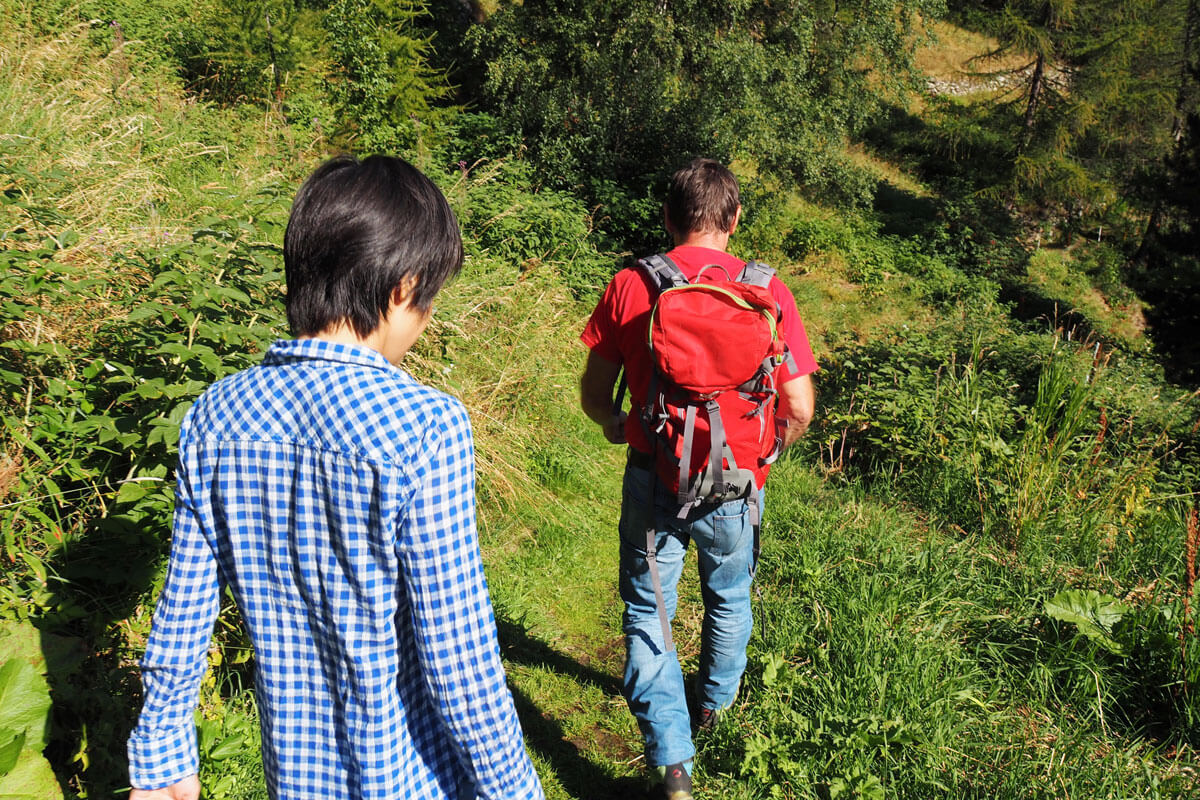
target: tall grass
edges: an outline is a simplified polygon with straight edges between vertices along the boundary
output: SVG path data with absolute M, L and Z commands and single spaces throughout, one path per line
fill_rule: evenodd
M 1026 333 L 978 322 L 973 331 L 952 320 L 927 331 L 907 331 L 902 340 L 845 349 L 832 363 L 832 406 L 841 409 L 823 422 L 824 458 L 829 468 L 846 468 L 903 492 L 935 518 L 970 531 L 987 533 L 1009 550 L 1037 557 L 1048 555 L 1083 567 L 1108 562 L 1125 541 L 1142 537 L 1159 538 L 1156 496 L 1185 492 L 1190 461 L 1178 448 L 1194 437 L 1185 423 L 1197 411 L 1196 395 L 1177 392 L 1146 397 L 1136 361 L 1116 355 L 1099 345 L 1071 342 L 1062 332 Z
M 295 136 L 279 118 L 217 109 L 182 96 L 175 77 L 144 62 L 141 42 L 112 37 L 102 20 L 78 23 L 50 38 L 32 32 L 25 2 L 6 0 L 0 4 L 0 154 L 5 190 L 20 195 L 21 202 L 4 204 L 0 221 L 6 232 L 19 226 L 41 236 L 62 234 L 67 225 L 79 235 L 69 248 L 72 259 L 98 266 L 125 248 L 180 239 L 209 214 L 234 211 L 263 191 L 279 191 L 280 182 L 292 182 L 316 158 L 312 142 Z M 274 153 L 289 153 L 282 170 Z
M 1184 797 L 1200 789 L 1195 763 L 1196 729 L 1181 716 L 1171 731 L 1146 724 L 1172 717 L 1160 704 L 1173 696 L 1168 688 L 1155 697 L 1155 687 L 1179 683 L 1182 670 L 1171 625 L 1157 622 L 1159 603 L 1145 603 L 1121 634 L 1135 645 L 1127 657 L 1116 657 L 1045 614 L 1041 604 L 1063 580 L 1034 565 L 1015 564 L 981 538 L 957 536 L 924 527 L 918 517 L 822 480 L 793 458 L 772 476 L 757 616 L 760 633 L 752 646 L 752 665 L 735 708 L 699 746 L 704 785 L 713 797 L 844 798 Z M 1176 698 L 1176 710 L 1195 704 Z

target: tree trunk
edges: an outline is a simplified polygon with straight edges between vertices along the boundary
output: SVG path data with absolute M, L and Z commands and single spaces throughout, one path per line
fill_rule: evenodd
M 1200 77 L 1200 52 L 1196 52 L 1200 44 L 1200 0 L 1189 0 L 1185 18 L 1179 76 L 1171 132 L 1175 153 L 1181 148 L 1186 124 L 1186 119 L 1196 91 L 1196 82 Z M 1153 240 L 1157 233 L 1162 218 L 1164 199 L 1160 191 L 1156 197 L 1146 226 L 1136 251 L 1130 259 L 1130 263 L 1134 268 L 1144 267 Z
M 1031 77 L 1028 100 L 1024 118 L 1024 133 L 1023 148 L 1027 148 L 1031 141 L 1039 103 L 1044 87 L 1045 55 L 1039 51 Z

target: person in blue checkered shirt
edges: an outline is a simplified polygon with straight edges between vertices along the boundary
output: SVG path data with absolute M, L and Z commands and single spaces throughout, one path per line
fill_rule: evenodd
M 373 155 L 365 160 L 339 157 L 318 168 L 296 196 L 284 241 L 288 321 L 295 339 L 272 344 L 261 365 L 220 380 L 193 405 L 181 426 L 172 553 L 142 666 L 145 705 L 128 743 L 131 800 L 198 798 L 199 792 L 195 710 L 215 616 L 227 587 L 240 608 L 256 654 L 255 682 L 268 793 L 279 800 L 543 798 L 506 682 L 476 533 L 474 457 L 470 421 L 460 401 L 419 383 L 397 366 L 428 324 L 435 294 L 463 263 L 459 228 L 444 197 L 429 179 L 401 159 Z

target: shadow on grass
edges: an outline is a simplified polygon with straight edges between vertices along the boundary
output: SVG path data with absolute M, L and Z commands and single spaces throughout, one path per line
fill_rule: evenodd
M 1037 287 L 1022 283 L 1008 283 L 1003 285 L 999 297 L 1001 302 L 1010 304 L 1013 318 L 1028 322 L 1044 321 L 1049 327 L 1062 331 L 1075 341 L 1099 341 L 1111 346 L 1110 338 L 1099 332 L 1088 317 L 1065 301 L 1046 294 Z
M 125 637 L 117 628 L 119 621 L 129 618 L 157 575 L 165 538 L 150 525 L 135 524 L 115 516 L 90 527 L 81 538 L 61 547 L 49 564 L 58 581 L 52 581 L 53 593 L 48 612 L 39 623 L 52 703 L 51 722 L 45 754 L 66 796 L 109 797 L 128 785 L 125 742 L 141 708 L 141 685 L 137 666 L 128 652 Z
M 932 197 L 922 197 L 881 180 L 876 186 L 873 202 L 873 208 L 883 222 L 882 233 L 906 238 L 925 235 L 938 219 L 938 202 Z
M 524 731 L 527 745 L 552 765 L 556 779 L 572 797 L 605 800 L 629 800 L 645 796 L 647 782 L 639 777 L 612 775 L 613 770 L 598 764 L 582 750 L 586 745 L 598 745 L 600 749 L 624 749 L 624 742 L 606 742 L 600 739 L 617 738 L 612 732 L 597 730 L 593 741 L 584 741 L 578 736 L 571 738 L 559 722 L 541 710 L 529 696 L 510 684 L 510 688 Z M 602 690 L 607 695 L 612 696 L 621 694 L 621 680 L 616 676 L 581 663 L 530 635 L 529 631 L 514 621 L 498 616 L 497 624 L 502 651 L 507 662 L 525 666 L 546 668 L 579 684 L 589 684 Z
M 544 667 L 578 682 L 594 685 L 609 695 L 621 695 L 622 683 L 620 677 L 584 664 L 556 650 L 548 644 L 533 637 L 518 623 L 498 615 L 497 622 L 499 638 L 504 656 L 509 661 L 527 666 Z
M 1070 714 L 1073 725 L 1090 726 L 1092 735 L 1140 738 L 1156 743 L 1184 743 L 1193 748 L 1197 746 L 1198 705 L 1183 686 L 1186 673 L 1199 674 L 1194 662 L 1182 668 L 1178 661 L 1177 631 L 1161 613 L 1133 614 L 1147 619 L 1117 627 L 1115 634 L 1128 648 L 1128 654 L 1115 654 L 1090 641 L 1073 625 L 1033 616 L 973 621 L 963 626 L 963 642 L 975 652 L 978 665 L 1014 693 L 1014 698 L 1028 707 L 1049 709 L 1052 713 Z
M 580 751 L 580 747 L 568 737 L 560 724 L 542 712 L 530 698 L 518 689 L 510 686 L 518 714 L 521 720 L 527 746 L 538 753 L 553 766 L 555 777 L 571 797 L 592 800 L 631 800 L 647 796 L 647 783 L 643 778 L 632 776 L 619 777 L 595 763 Z

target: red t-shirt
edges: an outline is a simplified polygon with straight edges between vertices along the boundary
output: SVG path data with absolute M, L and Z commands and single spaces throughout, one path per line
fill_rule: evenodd
M 652 447 L 641 424 L 642 399 L 647 394 L 652 372 L 652 363 L 647 341 L 649 316 L 657 291 L 651 280 L 636 266 L 619 271 L 607 287 L 591 316 L 580 338 L 597 355 L 613 363 L 624 366 L 631 399 L 631 408 L 625 429 L 626 439 L 632 447 L 644 453 L 652 453 Z M 775 375 L 777 385 L 816 371 L 818 367 L 790 290 L 776 277 L 770 281 L 768 288 L 782 310 L 782 335 L 794 362 L 781 365 Z M 673 249 L 666 254 L 680 269 L 690 282 L 695 282 L 703 267 L 715 265 L 724 269 L 704 269 L 703 280 L 709 283 L 725 282 L 739 275 L 745 262 L 725 252 L 701 247 L 684 246 Z M 756 469 L 759 486 L 763 484 L 769 467 Z

